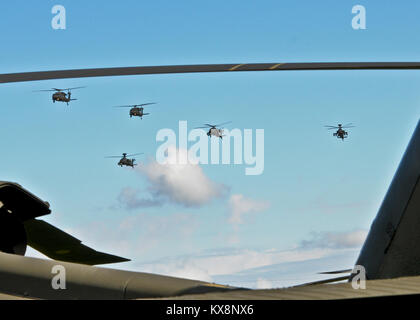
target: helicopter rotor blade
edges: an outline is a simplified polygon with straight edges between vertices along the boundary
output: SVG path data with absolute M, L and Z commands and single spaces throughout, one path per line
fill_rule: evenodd
M 134 154 L 126 155 L 126 157 L 130 157 L 144 154 L 145 153 L 136 153 L 138 154 Z
M 65 90 L 66 91 L 74 90 L 83 88 L 87 88 L 84 86 L 80 87 L 68 88 L 61 90 L 61 91 Z
M 230 122 L 226 122 L 221 124 L 215 125 L 215 127 L 219 127 L 232 123 L 232 121 L 228 121 Z
M 156 104 L 158 103 L 153 103 L 155 102 L 151 103 L 147 103 L 135 105 L 136 106 L 142 106 L 140 107 L 144 106 Z
M 204 127 L 197 127 L 193 129 L 207 129 L 210 127 L 206 126 Z
M 36 90 L 33 92 L 46 92 L 59 91 L 57 92 L 67 91 L 83 88 L 87 88 L 85 87 L 76 87 L 72 88 L 65 88 L 67 89 L 54 88 L 46 90 Z
M 320 274 L 337 274 L 352 273 L 353 269 L 347 269 L 345 270 L 339 270 L 335 271 L 323 272 L 317 273 Z
M 49 89 L 47 90 L 35 90 L 32 92 L 49 92 L 58 91 L 62 91 L 58 89 Z
M 112 107 L 116 108 L 131 108 L 140 107 L 148 105 L 156 104 L 158 103 L 146 103 L 144 104 L 135 104 L 129 105 L 115 106 Z

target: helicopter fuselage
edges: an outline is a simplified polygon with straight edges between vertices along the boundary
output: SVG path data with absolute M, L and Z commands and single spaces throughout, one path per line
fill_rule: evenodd
M 67 102 L 67 103 L 71 101 L 71 93 L 66 94 L 68 93 L 62 92 L 61 91 L 53 94 L 52 97 L 53 102 L 57 101 L 62 102 Z
M 137 107 L 132 107 L 134 108 L 130 109 L 129 116 L 130 114 L 130 118 L 134 116 L 140 117 L 142 120 L 142 118 L 144 115 L 148 115 L 150 113 L 144 113 L 144 108 L 140 107 L 141 108 Z
M 210 137 L 213 136 L 218 137 L 222 139 L 223 137 L 223 129 L 212 128 L 208 131 L 207 135 Z
M 334 133 L 333 136 L 335 136 L 339 139 L 345 140 L 343 139 L 347 138 L 348 134 L 346 131 L 340 128 L 341 129 L 336 130 L 338 131 Z
M 119 162 L 118 164 L 120 167 L 127 166 L 134 168 L 134 166 L 137 165 L 133 162 L 135 162 L 135 159 L 130 159 L 123 157 Z

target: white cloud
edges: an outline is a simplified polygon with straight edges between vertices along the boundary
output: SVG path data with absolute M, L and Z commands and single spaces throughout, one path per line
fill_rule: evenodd
M 352 268 L 360 248 L 366 236 L 367 232 L 363 230 L 357 230 L 348 232 L 336 233 L 318 233 L 313 240 L 305 240 L 299 245 L 287 250 L 270 249 L 266 250 L 231 249 L 223 252 L 216 252 L 192 256 L 187 256 L 168 258 L 136 266 L 142 271 L 205 281 L 216 282 L 238 286 L 265 289 L 295 285 L 328 278 L 328 275 L 319 275 L 318 272 Z
M 258 201 L 246 198 L 241 194 L 235 194 L 230 197 L 229 203 L 230 213 L 229 222 L 235 225 L 243 223 L 243 216 L 249 213 L 254 213 L 259 212 L 265 210 L 269 207 L 269 203 L 266 201 Z
M 101 251 L 117 254 L 132 259 L 132 262 L 126 263 L 119 268 L 142 272 L 146 272 L 231 285 L 233 286 L 263 289 L 290 286 L 327 278 L 330 276 L 316 274 L 319 272 L 351 268 L 356 260 L 356 255 L 366 235 L 366 231 L 360 230 L 338 233 L 322 233 L 312 236 L 313 240 L 302 241 L 300 245 L 284 250 L 272 248 L 264 250 L 235 249 L 229 248 L 222 250 L 205 252 L 194 246 L 194 241 L 197 230 L 196 214 L 175 214 L 168 216 L 159 216 L 143 213 L 125 218 L 122 222 L 112 225 L 96 222 L 78 229 L 66 230 L 83 241 L 87 245 Z M 156 251 L 167 257 L 157 260 L 145 260 L 156 258 Z M 187 252 L 199 252 L 185 256 L 180 254 L 186 251 L 184 246 L 188 246 Z
M 262 278 L 258 278 L 257 281 L 256 285 L 256 289 L 270 289 L 275 288 L 274 284 L 270 281 Z
M 135 169 L 146 177 L 149 184 L 148 189 L 152 196 L 147 199 L 143 199 L 139 197 L 138 191 L 131 188 L 126 188 L 122 190 L 118 198 L 120 202 L 130 209 L 141 207 L 154 206 L 160 205 L 166 201 L 182 205 L 186 207 L 198 207 L 206 204 L 217 198 L 225 196 L 228 190 L 225 185 L 216 183 L 209 179 L 198 164 L 191 162 L 184 164 L 177 163 L 176 157 L 187 157 L 187 151 L 182 149 L 175 149 L 175 147 L 169 147 L 168 157 L 164 163 L 159 163 L 154 160 L 144 166 L 138 167 Z
M 312 239 L 302 241 L 301 244 L 304 247 L 312 247 L 335 248 L 356 248 L 362 246 L 367 236 L 367 230 L 355 230 L 348 232 L 328 232 L 312 233 Z
M 257 268 L 288 262 L 294 262 L 320 258 L 332 253 L 332 249 L 291 250 L 281 251 L 271 249 L 266 251 L 248 250 L 236 250 L 223 253 L 207 254 L 195 256 L 168 258 L 158 261 L 137 266 L 143 271 L 173 276 L 178 276 L 181 274 L 187 278 L 205 281 L 211 281 L 216 276 L 234 274 L 247 270 Z
M 348 248 L 352 248 L 357 247 L 363 245 L 364 242 L 367 236 L 367 231 L 363 230 L 356 230 L 356 231 L 341 233 L 331 233 L 327 234 L 327 237 L 329 241 L 337 247 Z

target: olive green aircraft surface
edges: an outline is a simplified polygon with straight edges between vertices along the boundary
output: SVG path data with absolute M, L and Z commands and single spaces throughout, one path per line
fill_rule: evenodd
M 120 159 L 117 165 L 121 167 L 125 166 L 134 168 L 134 167 L 138 165 L 135 163 L 136 159 L 130 159 L 126 157 L 129 157 L 138 155 L 142 155 L 144 153 L 140 153 L 128 155 L 127 153 L 123 153 L 122 156 L 109 156 L 105 158 L 120 158 Z
M 342 276 L 319 282 L 314 282 L 290 288 L 271 290 L 248 290 L 199 281 L 145 273 L 124 271 L 97 267 L 95 265 L 123 262 L 128 259 L 94 250 L 86 246 L 82 242 L 39 218 L 51 213 L 49 204 L 18 184 L 10 182 L 0 182 L 0 299 L 137 299 L 152 298 L 224 300 L 235 299 L 257 300 L 264 299 L 341 299 L 399 295 L 404 294 L 420 294 L 420 165 L 420 126 L 419 122 L 369 232 L 355 265 L 364 267 L 366 271 L 366 289 L 353 289 L 350 282 L 357 275 L 349 270 L 336 271 L 330 274 L 346 273 Z M 331 63 L 277 63 L 133 67 L 52 71 L 0 74 L 0 83 L 72 78 L 174 73 L 260 71 L 313 70 L 371 70 L 420 69 L 420 62 L 335 62 Z M 58 290 L 52 285 L 54 270 L 58 267 L 66 271 L 66 290 Z M 48 256 L 51 260 L 24 257 L 27 245 Z M 348 283 L 330 284 L 345 279 Z
M 149 113 L 145 113 L 144 110 L 144 106 L 146 106 L 155 104 L 157 103 L 145 103 L 143 104 L 132 105 L 118 106 L 113 107 L 116 108 L 130 108 L 129 114 L 131 119 L 134 115 L 134 117 L 139 117 L 143 120 L 143 116 L 151 114 Z
M 61 89 L 54 88 L 50 90 L 39 90 L 35 92 L 54 92 L 52 96 L 52 100 L 54 104 L 56 101 L 61 102 L 65 102 L 67 105 L 68 106 L 70 101 L 74 101 L 78 99 L 71 98 L 71 90 L 79 89 L 82 88 L 86 88 L 84 87 L 77 87 L 73 88 Z M 67 93 L 65 92 L 63 91 L 67 91 Z
M 337 131 L 333 133 L 333 136 L 339 138 L 337 139 L 342 139 L 343 142 L 344 140 L 344 139 L 348 137 L 348 132 L 343 129 L 352 128 L 354 128 L 355 127 L 351 125 L 353 124 L 348 124 L 344 126 L 342 124 L 338 124 L 338 126 L 323 126 L 327 128 L 327 130 L 335 130 Z

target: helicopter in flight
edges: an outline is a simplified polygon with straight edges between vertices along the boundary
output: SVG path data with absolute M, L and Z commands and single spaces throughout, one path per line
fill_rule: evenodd
M 209 137 L 213 136 L 218 137 L 221 139 L 223 139 L 223 132 L 224 132 L 223 128 L 218 128 L 220 127 L 227 124 L 231 123 L 233 121 L 231 121 L 216 125 L 209 124 L 205 124 L 205 126 L 203 127 L 198 127 L 194 129 L 209 129 L 209 132 L 208 130 L 207 134 Z
M 39 90 L 36 92 L 54 92 L 52 96 L 52 100 L 54 104 L 57 101 L 62 102 L 66 102 L 68 106 L 69 104 L 70 103 L 68 102 L 73 101 L 78 99 L 72 99 L 71 96 L 71 90 L 80 89 L 86 87 L 73 87 L 75 88 L 71 88 L 63 89 L 53 88 L 49 90 Z
M 130 159 L 126 157 L 130 157 L 143 154 L 144 153 L 140 153 L 128 155 L 127 153 L 123 153 L 122 158 L 119 160 L 118 165 L 121 167 L 125 166 L 134 168 L 137 164 L 135 164 L 136 159 Z M 119 158 L 122 156 L 109 156 L 105 158 Z
M 348 137 L 348 131 L 347 133 L 344 129 L 350 128 L 354 128 L 353 124 L 351 123 L 343 126 L 342 124 L 338 124 L 338 128 L 337 126 L 324 126 L 329 130 L 337 130 L 334 134 L 333 132 L 333 136 L 337 137 L 338 139 L 342 139 L 343 142 L 344 140 L 344 139 Z
M 157 103 L 145 103 L 143 104 L 132 105 L 120 106 L 115 106 L 115 108 L 131 108 L 129 112 L 130 118 L 134 116 L 140 117 L 142 119 L 143 116 L 151 114 L 149 113 L 144 113 L 144 106 L 156 104 Z

